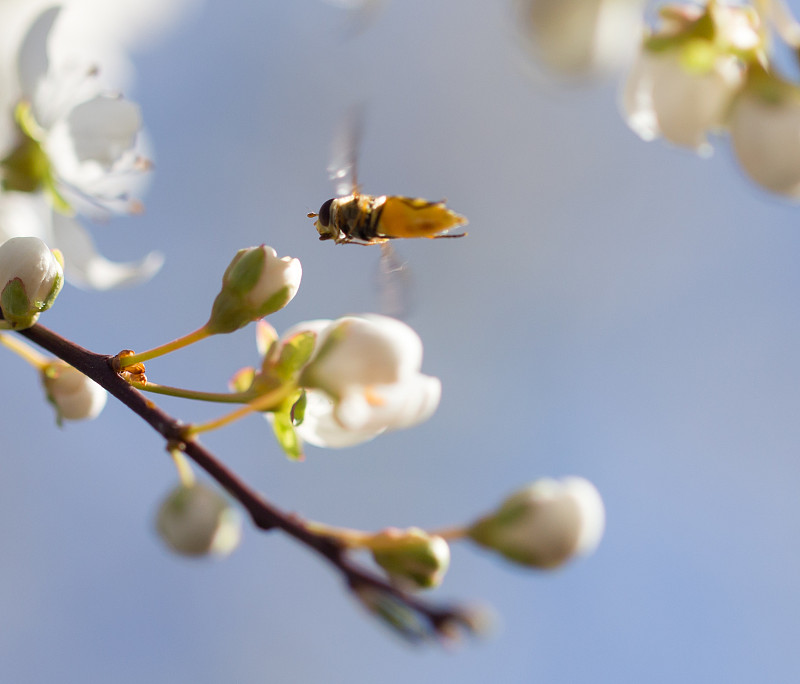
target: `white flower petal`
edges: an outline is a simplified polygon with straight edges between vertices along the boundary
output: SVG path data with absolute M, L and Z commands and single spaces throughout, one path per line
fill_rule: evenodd
M 373 439 L 385 429 L 371 430 L 348 430 L 341 426 L 333 417 L 333 402 L 324 393 L 312 390 L 306 392 L 307 402 L 303 424 L 296 427 L 296 432 L 303 441 L 318 447 L 331 448 L 342 448 L 354 446 Z
M 95 161 L 108 169 L 113 165 L 128 151 L 134 147 L 137 135 L 142 125 L 141 111 L 138 105 L 122 98 L 105 95 L 101 95 L 73 107 L 66 120 L 76 156 L 80 162 Z
M 31 101 L 35 100 L 37 88 L 45 78 L 49 70 L 48 41 L 53 25 L 61 10 L 61 7 L 50 7 L 40 14 L 30 27 L 21 44 L 18 55 L 18 76 L 23 97 Z
M 43 195 L 15 192 L 0 193 L 0 243 L 12 237 L 18 237 L 29 236 L 38 237 L 48 244 L 55 247 L 51 227 L 51 209 Z
M 62 251 L 65 262 L 65 275 L 71 283 L 80 287 L 103 290 L 140 283 L 150 279 L 163 265 L 163 255 L 153 251 L 137 262 L 112 262 L 99 254 L 87 231 L 74 219 L 54 213 L 53 220 L 53 229 L 56 246 Z

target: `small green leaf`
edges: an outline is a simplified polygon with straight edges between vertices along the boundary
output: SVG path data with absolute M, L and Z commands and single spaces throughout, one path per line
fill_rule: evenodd
M 302 442 L 295 432 L 290 413 L 290 411 L 276 411 L 273 415 L 272 427 L 277 440 L 289 459 L 299 461 L 304 459 L 304 455 L 302 449 Z
M 316 340 L 316 333 L 305 331 L 292 336 L 282 344 L 279 357 L 273 368 L 273 372 L 283 381 L 288 381 L 294 378 L 306 364 L 313 353 Z
M 307 398 L 305 390 L 302 390 L 299 398 L 293 405 L 291 409 L 291 417 L 294 426 L 298 426 L 303 423 L 305 411 L 307 403 Z

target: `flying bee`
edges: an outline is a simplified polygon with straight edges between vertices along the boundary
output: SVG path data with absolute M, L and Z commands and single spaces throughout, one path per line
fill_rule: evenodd
M 446 207 L 444 201 L 432 202 L 423 199 L 398 196 L 380 196 L 362 195 L 355 189 L 352 194 L 330 199 L 323 203 L 318 213 L 309 213 L 308 218 L 317 218 L 314 225 L 318 232 L 320 240 L 334 240 L 335 244 L 354 243 L 367 245 L 384 243 L 391 239 L 406 238 L 452 238 L 463 237 L 467 233 L 447 234 L 447 230 L 467 224 L 465 218 Z
M 337 244 L 352 243 L 366 245 L 381 244 L 393 239 L 408 238 L 452 238 L 463 237 L 467 233 L 449 234 L 448 230 L 467 224 L 466 218 L 447 208 L 444 201 L 432 202 L 420 198 L 363 195 L 359 191 L 356 173 L 356 160 L 361 131 L 361 109 L 352 110 L 345 121 L 345 128 L 335 140 L 333 159 L 328 168 L 331 178 L 337 181 L 337 196 L 324 202 L 317 213 L 311 212 L 306 215 L 310 218 L 316 218 L 314 225 L 318 232 L 320 240 L 332 240 Z

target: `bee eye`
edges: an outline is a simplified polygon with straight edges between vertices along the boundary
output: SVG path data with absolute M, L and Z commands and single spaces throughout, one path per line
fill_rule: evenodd
M 326 226 L 330 225 L 330 211 L 333 200 L 333 198 L 328 200 L 322 204 L 318 213 L 318 217 L 321 225 Z

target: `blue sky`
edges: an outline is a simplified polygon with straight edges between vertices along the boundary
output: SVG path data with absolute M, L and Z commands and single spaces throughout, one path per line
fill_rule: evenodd
M 509 491 L 540 476 L 583 475 L 597 484 L 607 504 L 607 534 L 597 553 L 550 575 L 520 571 L 471 548 L 457 546 L 445 585 L 432 596 L 491 604 L 499 617 L 496 635 L 453 651 L 409 649 L 360 612 L 327 567 L 287 540 L 246 530 L 243 546 L 226 562 L 190 562 L 168 555 L 152 532 L 153 511 L 176 477 L 161 443 L 143 423 L 113 402 L 96 422 L 55 428 L 31 370 L 10 357 L 3 362 L 6 429 L 0 499 L 2 560 L 0 654 L 5 680 L 17 682 L 435 682 L 795 682 L 800 560 L 798 304 L 800 237 L 797 206 L 763 193 L 742 176 L 724 139 L 707 161 L 662 144 L 638 141 L 618 115 L 618 83 L 557 85 L 531 73 L 506 4 L 459 0 L 390 2 L 366 32 L 348 38 L 347 15 L 318 1 L 207 3 L 158 46 L 135 56 L 139 76 L 132 95 L 142 104 L 157 164 L 144 216 L 100 225 L 94 233 L 106 254 L 120 259 L 160 248 L 168 262 L 153 282 L 134 290 L 98 294 L 67 288 L 41 322 L 97 352 L 148 348 L 204 323 L 222 272 L 236 249 L 263 242 L 302 260 L 305 278 L 296 299 L 272 321 L 280 329 L 302 320 L 376 310 L 378 250 L 320 243 L 306 214 L 333 194 L 325 170 L 332 135 L 342 114 L 353 102 L 366 102 L 368 116 L 358 174 L 365 192 L 443 198 L 471 220 L 466 240 L 398 242 L 397 250 L 413 272 L 409 321 L 425 342 L 423 371 L 443 379 L 440 410 L 424 425 L 345 451 L 310 450 L 302 465 L 285 461 L 263 421 L 254 418 L 204 440 L 222 459 L 278 504 L 312 518 L 356 528 L 459 523 L 492 507 Z M 218 391 L 236 369 L 257 361 L 253 331 L 245 330 L 147 364 L 151 380 Z M 188 422 L 214 416 L 217 409 L 164 399 L 158 403 Z

